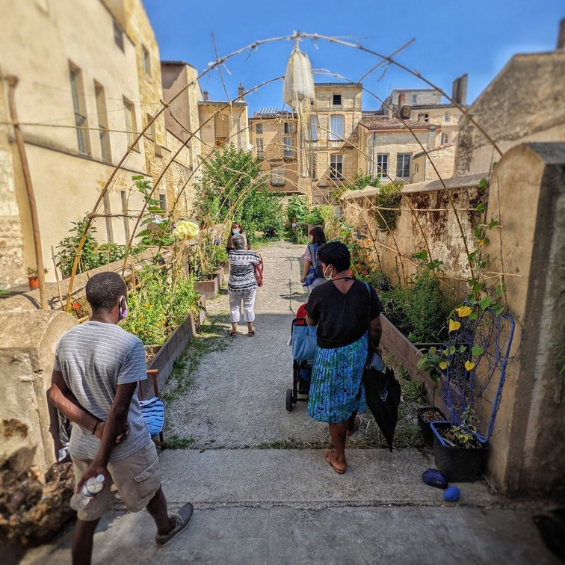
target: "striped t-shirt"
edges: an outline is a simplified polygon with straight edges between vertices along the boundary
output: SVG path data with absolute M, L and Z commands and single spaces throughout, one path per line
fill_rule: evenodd
M 144 348 L 140 340 L 117 325 L 95 321 L 88 321 L 75 327 L 61 337 L 57 346 L 54 369 L 62 372 L 66 384 L 83 408 L 102 421 L 106 421 L 115 396 L 118 385 L 140 381 L 147 379 Z M 129 435 L 112 450 L 111 461 L 127 457 L 147 444 L 150 440 L 150 434 L 141 412 L 136 389 L 128 413 Z M 88 431 L 73 423 L 69 449 L 70 454 L 79 459 L 94 459 L 102 443 Z
M 255 252 L 248 250 L 229 250 L 229 258 L 230 270 L 228 284 L 228 293 L 233 294 L 243 293 L 251 290 L 257 288 L 257 283 L 254 272 L 254 266 L 260 263 L 261 257 Z

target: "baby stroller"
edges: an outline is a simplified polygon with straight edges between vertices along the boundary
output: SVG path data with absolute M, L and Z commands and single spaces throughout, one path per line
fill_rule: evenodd
M 292 322 L 290 343 L 293 359 L 293 386 L 287 390 L 285 407 L 287 411 L 291 411 L 293 407 L 298 401 L 307 401 L 314 358 L 316 350 L 316 327 L 308 326 L 305 319 L 306 313 L 306 305 L 302 304 L 297 312 L 297 316 Z

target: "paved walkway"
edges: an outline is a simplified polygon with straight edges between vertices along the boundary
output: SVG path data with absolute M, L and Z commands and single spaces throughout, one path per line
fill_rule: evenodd
M 266 285 L 258 292 L 256 337 L 227 338 L 227 296 L 223 296 L 208 304 L 213 326 L 207 326 L 201 344 L 190 349 L 191 357 L 176 381 L 169 382 L 168 437 L 191 448 L 162 452 L 163 488 L 173 509 L 191 500 L 197 509 L 189 530 L 165 548 L 157 549 L 153 541 L 155 533 L 152 521 L 146 513 L 126 514 L 118 502 L 103 520 L 95 539 L 94 564 L 196 563 L 217 564 L 421 564 L 553 564 L 559 563 L 544 546 L 533 523 L 531 508 L 495 497 L 483 483 L 461 485 L 462 499 L 456 504 L 445 503 L 439 490 L 424 485 L 419 476 L 434 461 L 426 450 L 406 449 L 391 453 L 381 449 L 359 449 L 370 434 L 376 433 L 368 420 L 348 451 L 349 472 L 338 477 L 323 460 L 321 448 L 329 442 L 326 426 L 307 419 L 305 403 L 299 403 L 290 414 L 284 409 L 285 393 L 292 379 L 292 361 L 287 345 L 293 313 L 306 298 L 298 281 L 300 248 L 286 243 L 263 247 Z M 69 562 L 69 531 L 55 543 L 29 552 L 22 563 L 60 564 Z M 198 367 L 191 359 L 200 358 Z

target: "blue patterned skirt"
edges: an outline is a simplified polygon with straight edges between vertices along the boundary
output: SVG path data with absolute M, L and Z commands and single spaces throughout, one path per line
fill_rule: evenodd
M 363 337 L 351 344 L 343 347 L 332 349 L 317 348 L 311 379 L 308 406 L 308 415 L 315 420 L 330 423 L 339 423 L 347 420 L 355 410 L 361 413 L 366 410 L 365 388 L 362 384 L 363 372 L 367 357 L 368 347 L 367 333 Z M 361 386 L 361 396 L 357 400 L 357 396 Z

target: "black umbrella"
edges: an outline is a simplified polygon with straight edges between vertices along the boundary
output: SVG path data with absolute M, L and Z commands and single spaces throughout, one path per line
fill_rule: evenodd
M 377 424 L 387 441 L 390 450 L 392 453 L 392 442 L 398 418 L 398 408 L 401 396 L 401 388 L 399 383 L 395 377 L 394 372 L 391 368 L 387 367 L 384 372 L 376 370 L 368 365 L 364 372 L 363 381 L 365 385 L 367 405 L 373 414 Z

